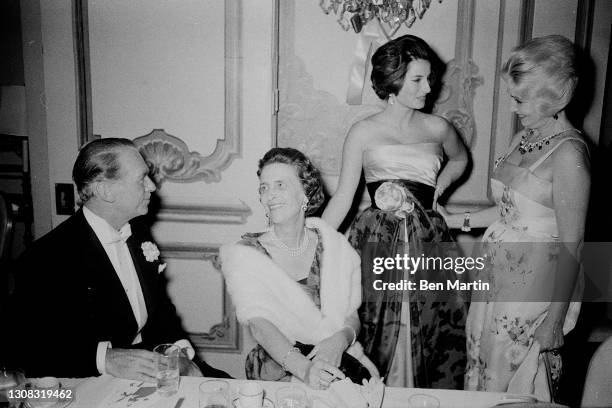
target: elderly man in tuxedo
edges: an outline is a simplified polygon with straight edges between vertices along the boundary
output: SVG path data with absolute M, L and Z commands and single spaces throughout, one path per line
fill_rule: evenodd
M 159 258 L 159 252 L 147 227 L 137 218 L 147 213 L 151 194 L 156 188 L 148 175 L 148 167 L 134 144 L 128 139 L 106 138 L 91 142 L 80 150 L 73 169 L 73 178 L 83 205 L 78 212 L 32 245 L 18 260 L 15 270 L 16 285 L 11 311 L 11 331 L 14 335 L 9 355 L 29 376 L 83 377 L 107 373 L 117 377 L 148 381 L 155 380 L 155 355 L 151 350 L 159 343 L 175 343 L 184 350 L 180 370 L 183 375 L 202 375 L 214 377 L 228 377 L 225 373 L 200 362 L 199 367 L 193 363 L 194 352 L 173 306 L 165 291 L 164 267 Z

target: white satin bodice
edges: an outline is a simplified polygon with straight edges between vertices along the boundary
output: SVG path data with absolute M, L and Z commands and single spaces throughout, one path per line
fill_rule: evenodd
M 498 205 L 500 212 L 500 222 L 510 226 L 516 231 L 522 231 L 524 235 L 530 235 L 535 238 L 546 239 L 559 239 L 559 234 L 553 200 L 552 182 L 541 178 L 534 174 L 535 169 L 540 165 L 566 140 L 577 140 L 584 143 L 580 138 L 568 137 L 562 139 L 542 157 L 528 168 L 524 168 L 507 162 L 506 158 L 512 150 L 497 162 L 491 181 L 492 195 Z M 528 239 L 523 237 L 518 241 Z
M 556 218 L 554 209 L 544 205 L 530 197 L 495 178 L 491 178 L 491 183 L 492 195 L 498 205 L 500 213 L 500 223 L 506 224 L 513 227 L 515 230 L 522 231 L 527 235 L 544 239 L 555 239 L 559 236 Z M 532 174 L 527 176 L 535 177 Z
M 409 180 L 418 182 L 435 187 L 438 173 L 441 167 L 443 157 L 442 146 L 438 143 L 427 143 L 396 144 L 375 146 L 364 151 L 363 156 L 363 166 L 366 183 L 382 180 L 395 179 Z

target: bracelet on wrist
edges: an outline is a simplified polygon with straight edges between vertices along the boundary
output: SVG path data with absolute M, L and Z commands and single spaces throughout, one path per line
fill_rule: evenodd
M 461 228 L 461 231 L 464 232 L 469 232 L 471 231 L 470 218 L 470 212 L 468 211 L 466 211 L 464 215 L 463 224 Z
M 297 347 L 291 347 L 284 356 L 281 361 L 281 366 L 285 371 L 289 371 L 289 370 L 286 365 L 287 360 L 289 356 L 293 353 L 297 353 L 300 355 L 302 355 L 300 351 Z

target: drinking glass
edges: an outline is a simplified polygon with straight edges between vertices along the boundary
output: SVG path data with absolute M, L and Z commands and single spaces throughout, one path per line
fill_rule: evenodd
M 179 373 L 179 361 L 180 349 L 177 345 L 171 344 L 160 344 L 154 348 L 154 352 L 157 353 L 157 369 L 156 373 L 157 385 L 157 391 L 161 396 L 168 397 L 173 395 L 178 392 L 180 376 Z
M 307 401 L 306 392 L 301 387 L 294 385 L 290 385 L 278 389 L 276 393 L 277 408 L 307 408 Z
M 229 387 L 228 382 L 221 380 L 208 380 L 199 385 L 199 408 L 230 408 Z
M 263 403 L 264 391 L 261 385 L 256 382 L 252 381 L 248 381 L 240 384 L 238 388 L 238 397 L 240 408 L 262 408 Z

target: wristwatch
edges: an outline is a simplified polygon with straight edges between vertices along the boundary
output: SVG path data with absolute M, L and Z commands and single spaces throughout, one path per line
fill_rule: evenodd
M 462 224 L 461 231 L 464 232 L 469 232 L 471 231 L 470 218 L 470 212 L 468 211 L 466 211 L 464 215 L 463 226 Z

